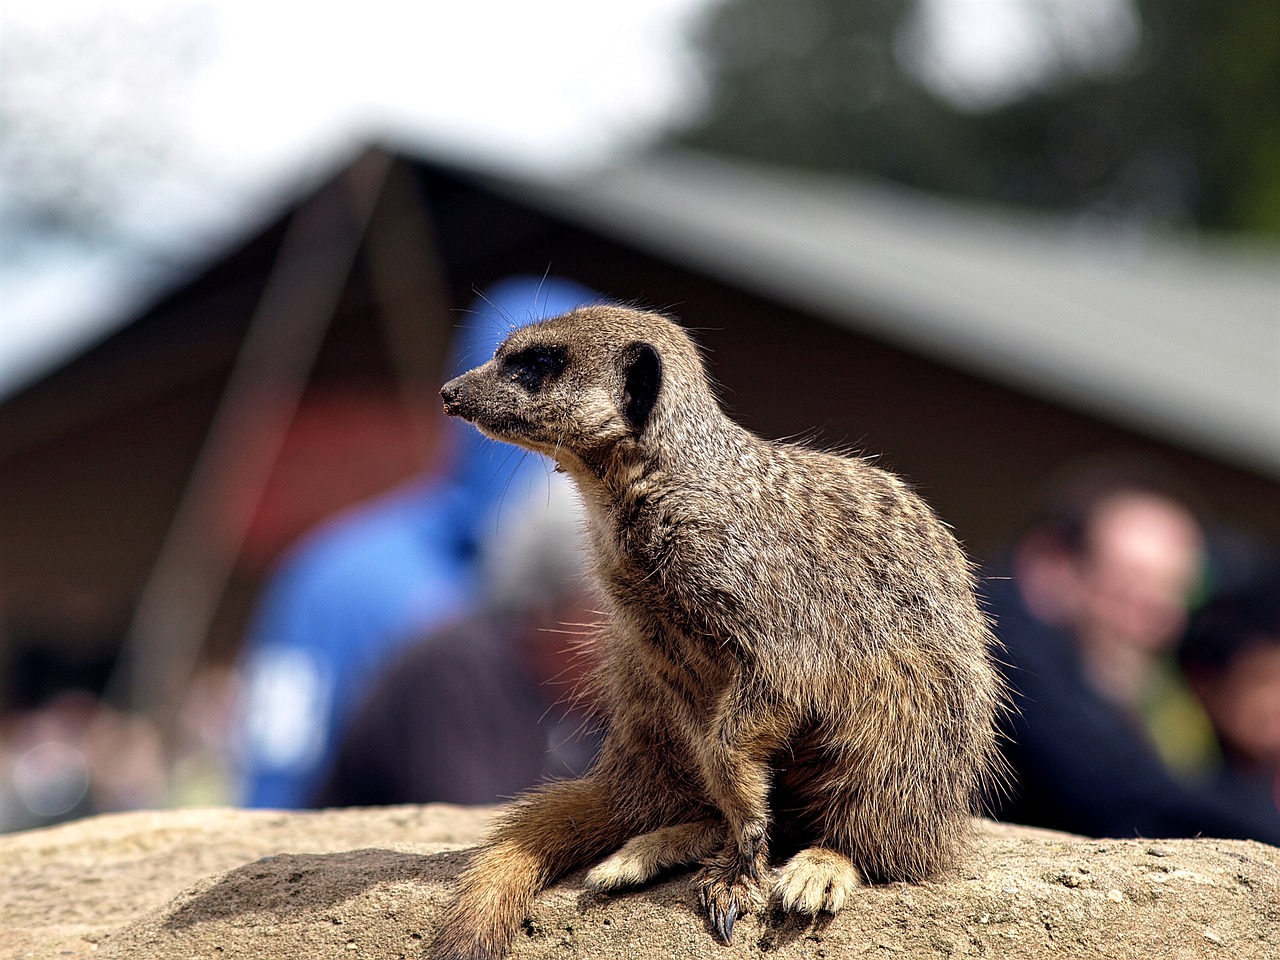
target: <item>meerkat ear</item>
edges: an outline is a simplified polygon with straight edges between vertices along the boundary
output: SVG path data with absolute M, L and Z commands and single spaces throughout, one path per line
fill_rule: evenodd
M 652 345 L 642 342 L 633 342 L 625 348 L 622 356 L 625 385 L 622 401 L 624 416 L 638 432 L 643 430 L 656 403 L 662 384 L 662 363 L 657 351 Z

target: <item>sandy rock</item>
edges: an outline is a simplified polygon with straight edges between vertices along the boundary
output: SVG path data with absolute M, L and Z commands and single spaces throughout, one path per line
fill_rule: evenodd
M 443 806 L 293 813 L 215 809 L 194 809 L 101 816 L 43 830 L 0 836 L 0 959 L 97 957 L 105 937 L 159 910 L 194 883 L 276 855 L 296 852 L 319 857 L 362 848 L 412 845 L 430 853 L 474 843 L 491 815 L 491 810 Z M 263 960 L 271 956 L 255 951 Z
M 420 958 L 453 882 L 490 811 L 436 806 L 291 814 L 214 810 L 117 815 L 0 839 L 0 957 L 178 960 L 182 958 Z M 517 942 L 513 958 L 635 958 L 840 957 L 925 958 L 973 956 L 1012 958 L 1269 958 L 1280 956 L 1280 849 L 1255 843 L 1209 840 L 1105 842 L 982 822 L 974 852 L 955 875 L 929 884 L 871 887 L 841 915 L 807 924 L 769 914 L 739 920 L 732 947 L 716 945 L 694 905 L 687 874 L 628 895 L 606 898 L 584 892 L 579 873 L 543 894 Z

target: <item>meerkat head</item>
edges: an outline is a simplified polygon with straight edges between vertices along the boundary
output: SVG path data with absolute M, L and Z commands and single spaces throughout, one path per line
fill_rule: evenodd
M 549 455 L 572 474 L 577 466 L 596 467 L 622 443 L 642 449 L 645 435 L 667 411 L 669 394 L 678 389 L 684 399 L 708 395 L 700 359 L 692 342 L 680 327 L 660 315 L 616 307 L 590 307 L 514 330 L 488 362 L 448 382 L 441 391 L 445 412 L 469 421 L 491 437 Z

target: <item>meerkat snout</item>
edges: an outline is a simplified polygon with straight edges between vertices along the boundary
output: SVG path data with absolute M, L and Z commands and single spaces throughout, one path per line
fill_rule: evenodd
M 448 416 L 461 418 L 469 422 L 474 422 L 478 412 L 477 407 L 483 400 L 483 390 L 475 381 L 475 371 L 473 370 L 458 376 L 444 385 L 440 391 L 444 411 Z
M 463 377 L 458 377 L 448 382 L 441 388 L 440 393 L 444 406 L 445 412 L 450 415 L 456 415 L 460 408 L 463 392 Z

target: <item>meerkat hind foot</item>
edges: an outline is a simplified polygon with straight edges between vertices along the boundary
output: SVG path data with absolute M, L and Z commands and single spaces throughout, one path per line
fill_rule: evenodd
M 856 866 L 843 854 L 821 847 L 811 847 L 796 854 L 779 871 L 774 890 L 775 899 L 785 911 L 814 915 L 821 912 L 835 913 L 844 907 L 858 887 L 862 885 L 862 878 Z
M 716 850 L 720 838 L 719 828 L 711 821 L 698 821 L 658 829 L 632 838 L 618 850 L 588 872 L 585 881 L 587 887 L 598 892 L 606 892 L 647 883 L 666 870 L 700 862 Z

